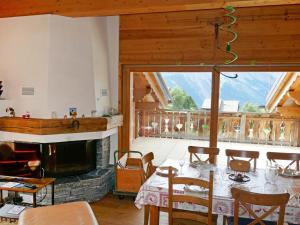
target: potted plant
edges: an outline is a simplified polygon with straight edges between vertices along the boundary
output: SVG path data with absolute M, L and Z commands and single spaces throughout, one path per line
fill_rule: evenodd
M 285 123 L 282 121 L 280 125 L 280 135 L 279 139 L 280 141 L 284 141 L 285 139 Z
M 253 136 L 254 128 L 254 121 L 252 118 L 249 122 L 249 136 L 247 136 L 251 139 L 252 139 L 254 135 Z
M 225 136 L 225 121 L 223 121 L 221 127 L 221 136 Z
M 204 123 L 203 125 L 202 123 L 203 136 L 206 136 L 207 134 L 208 129 L 208 127 L 209 129 L 208 124 Z

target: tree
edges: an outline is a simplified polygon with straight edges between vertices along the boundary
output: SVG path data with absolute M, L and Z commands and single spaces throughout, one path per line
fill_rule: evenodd
M 170 92 L 173 100 L 172 104 L 170 104 L 168 108 L 173 109 L 179 110 L 184 109 L 189 110 L 193 110 L 197 109 L 197 106 L 194 101 L 192 97 L 187 95 L 185 91 L 178 87 L 176 87 L 170 90 Z
M 255 105 L 252 103 L 248 103 L 244 104 L 242 108 L 242 112 L 250 112 L 263 113 L 264 111 L 265 110 L 259 107 L 260 106 Z

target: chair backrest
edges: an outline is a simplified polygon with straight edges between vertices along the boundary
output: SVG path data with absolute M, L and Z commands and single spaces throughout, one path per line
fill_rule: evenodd
M 273 213 L 279 207 L 279 211 L 277 225 L 283 225 L 284 223 L 285 208 L 290 196 L 288 193 L 278 194 L 262 194 L 250 192 L 236 188 L 231 189 L 232 196 L 234 199 L 234 225 L 238 225 L 239 207 L 242 206 L 255 220 L 248 224 L 265 224 L 261 221 Z M 267 211 L 264 211 L 263 215 L 258 215 L 250 208 L 249 204 L 253 205 L 268 206 L 271 208 Z
M 193 162 L 193 158 L 195 157 L 197 161 L 202 161 L 207 162 L 208 164 L 210 156 L 217 156 L 219 153 L 219 148 L 207 147 L 189 146 L 188 145 L 188 150 L 190 154 L 190 160 L 191 164 Z M 202 160 L 201 159 L 199 155 L 208 155 L 208 157 L 206 159 Z
M 286 169 L 290 167 L 291 167 L 295 162 L 297 171 L 300 171 L 299 164 L 300 158 L 300 154 L 298 153 L 290 153 L 272 152 L 267 152 L 267 156 L 268 160 L 269 160 L 276 163 L 276 160 L 285 160 L 292 161 L 284 168 Z
M 196 221 L 205 224 L 212 225 L 212 204 L 213 182 L 213 171 L 210 171 L 209 175 L 209 179 L 208 181 L 197 178 L 179 177 L 172 175 L 173 168 L 169 166 L 169 194 L 168 196 L 169 200 L 168 204 L 169 220 L 169 225 L 173 225 L 174 219 L 184 219 Z M 174 193 L 173 186 L 177 184 L 192 185 L 208 189 L 208 196 L 204 198 L 200 196 L 190 195 L 187 193 L 181 194 L 181 195 Z M 208 208 L 208 212 L 207 216 L 202 214 L 199 212 L 195 212 L 184 210 L 177 211 L 173 210 L 173 202 L 182 203 L 190 203 L 204 206 Z
M 227 160 L 227 167 L 230 167 L 230 161 L 232 160 L 236 160 L 236 158 L 247 158 L 249 162 L 253 161 L 253 171 L 256 171 L 257 160 L 259 156 L 259 152 L 258 151 L 254 151 L 238 150 L 226 149 L 225 152 L 226 152 Z
M 155 167 L 153 166 L 153 162 L 152 162 L 154 158 L 154 156 L 153 152 L 150 152 L 148 153 L 142 157 L 142 161 L 144 172 L 144 181 L 148 179 L 154 172 L 155 171 Z
M 248 161 L 243 160 L 239 160 L 233 159 L 235 160 L 231 160 L 229 165 L 230 167 L 230 169 L 234 170 L 232 171 L 243 172 L 249 172 L 250 170 L 250 162 Z

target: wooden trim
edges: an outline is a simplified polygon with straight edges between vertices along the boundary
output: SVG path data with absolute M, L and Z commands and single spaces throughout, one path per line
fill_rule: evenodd
M 220 75 L 219 71 L 215 70 L 213 70 L 212 75 L 212 81 L 211 100 L 211 108 L 210 127 L 210 140 L 209 147 L 215 148 L 217 147 L 218 125 L 219 102 L 220 82 Z M 215 163 L 216 159 L 216 156 L 210 155 L 210 163 Z
M 255 72 L 299 72 L 300 68 L 300 64 L 284 64 L 272 65 L 260 64 L 262 65 L 256 64 L 258 65 L 219 65 L 218 67 L 220 71 L 225 72 L 250 72 L 248 71 Z M 124 65 L 132 72 L 146 72 L 144 71 L 151 72 L 212 72 L 214 65 L 207 65 L 203 66 L 195 65 Z
M 119 136 L 121 145 L 119 149 L 121 151 L 122 149 L 125 150 L 129 151 L 130 145 L 130 74 L 131 70 L 125 67 L 122 67 L 122 86 L 121 90 L 122 96 L 121 94 L 122 104 L 121 113 L 124 115 L 123 124 L 121 131 L 121 136 Z
M 247 0 L 249 1 L 241 0 L 213 0 L 215 1 L 207 0 L 198 1 L 200 0 L 174 0 L 170 1 L 156 0 L 142 0 L 138 2 L 134 0 L 128 0 L 124 1 L 120 0 L 108 1 L 87 0 L 83 1 L 70 1 L 62 0 L 64 1 L 50 0 L 41 1 L 35 0 L 9 0 L 11 1 L 6 1 L 0 4 L 0 17 L 26 16 L 31 15 L 51 14 L 55 14 L 74 17 L 93 16 L 125 15 L 128 14 L 154 13 L 161 12 L 186 11 L 196 10 L 221 9 L 227 6 L 233 6 L 237 8 L 265 6 L 287 5 L 300 4 L 300 0 L 291 0 L 287 1 L 283 0 Z
M 122 112 L 123 108 L 123 101 L 122 97 L 123 91 L 123 67 L 120 63 L 118 69 L 118 111 L 121 112 Z M 119 127 L 118 130 L 118 149 L 119 153 L 118 154 L 118 158 L 121 158 L 122 154 L 122 131 L 123 127 Z

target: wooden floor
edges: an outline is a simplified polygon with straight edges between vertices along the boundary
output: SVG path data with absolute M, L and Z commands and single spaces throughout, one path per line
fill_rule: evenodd
M 144 219 L 144 213 L 143 209 L 140 210 L 135 207 L 133 197 L 127 197 L 121 200 L 116 196 L 111 195 L 113 194 L 109 194 L 101 200 L 97 202 L 90 204 L 93 210 L 100 225 L 143 225 Z M 160 221 L 160 225 L 167 225 L 167 213 L 161 213 Z
M 113 194 L 109 194 L 101 200 L 90 204 L 100 225 L 143 225 L 144 219 L 143 220 L 144 213 L 143 209 L 140 210 L 135 207 L 133 197 L 127 197 L 121 200 L 116 196 L 111 195 Z M 161 212 L 160 217 L 159 225 L 168 225 L 167 213 Z M 222 217 L 219 217 L 218 220 L 217 225 L 223 224 Z M 286 223 L 283 225 L 287 225 Z

